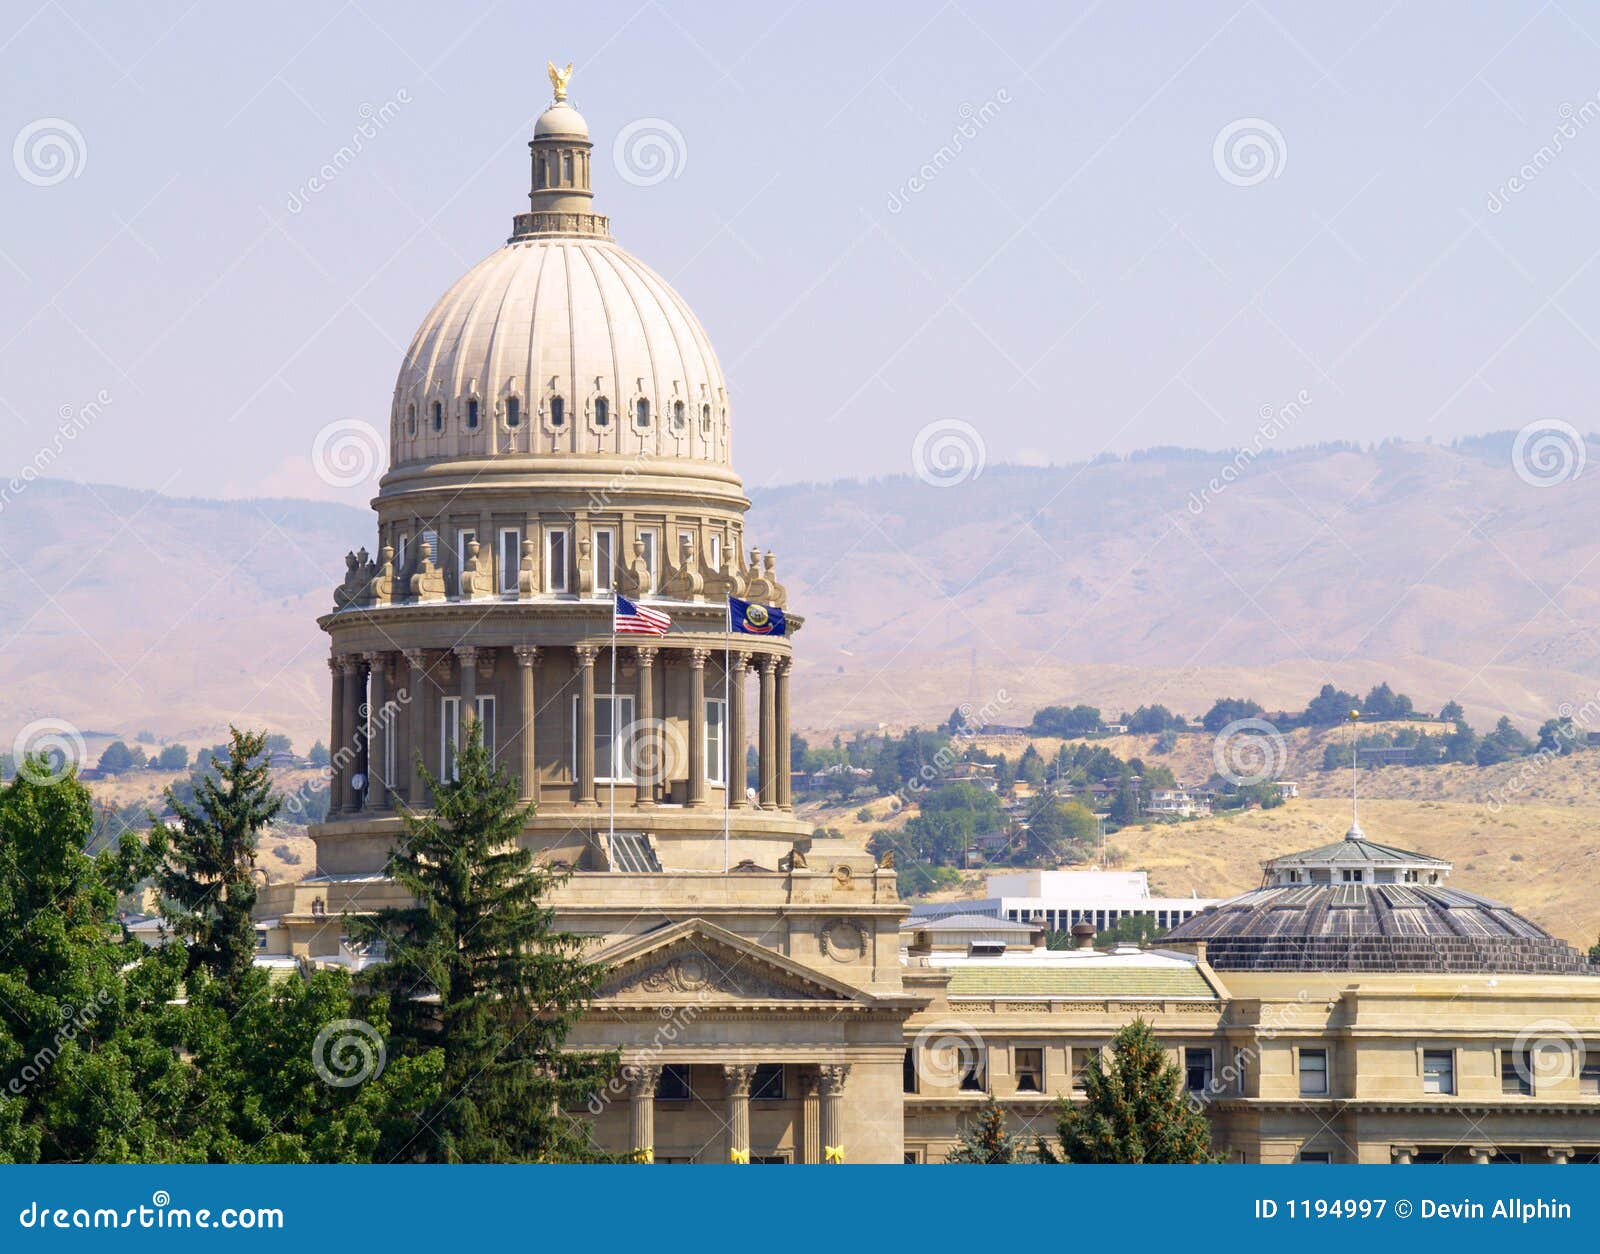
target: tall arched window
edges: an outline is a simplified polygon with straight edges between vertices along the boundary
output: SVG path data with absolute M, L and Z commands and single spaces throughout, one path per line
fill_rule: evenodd
M 510 428 L 520 427 L 520 400 L 516 397 L 508 397 L 505 405 L 506 425 Z
M 550 399 L 549 411 L 551 427 L 559 428 L 563 426 L 565 421 L 565 415 L 564 398 L 556 395 Z
M 434 431 L 441 431 L 443 426 L 442 403 L 438 401 L 434 401 L 432 411 L 432 426 Z
M 571 185 L 573 178 L 573 158 L 570 152 L 563 155 L 563 174 L 564 180 L 567 185 Z
M 596 426 L 605 427 L 609 425 L 609 402 L 605 397 L 596 398 L 594 410 Z
M 475 398 L 470 398 L 467 407 L 467 424 L 468 428 L 474 429 L 478 427 L 479 423 L 479 401 Z
M 680 432 L 684 428 L 685 422 L 685 404 L 680 400 L 674 402 L 672 423 L 673 429 Z
M 701 426 L 702 434 L 709 435 L 711 428 L 711 407 L 703 404 L 701 412 Z
M 408 406 L 407 425 L 407 435 L 415 437 L 417 430 L 416 407 L 413 403 Z
M 650 417 L 650 402 L 641 396 L 636 403 L 636 425 L 641 428 L 649 427 Z

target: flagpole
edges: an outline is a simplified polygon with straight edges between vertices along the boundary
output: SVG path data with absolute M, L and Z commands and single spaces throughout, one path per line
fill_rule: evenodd
M 619 730 L 617 726 L 616 677 L 617 634 L 616 629 L 617 607 L 616 593 L 613 587 L 611 596 L 612 604 L 610 676 L 610 702 L 609 725 L 610 730 L 609 799 L 609 828 L 607 856 L 608 860 L 613 856 L 615 831 L 617 761 L 619 744 Z
M 734 750 L 729 739 L 730 728 L 733 724 L 731 704 L 732 697 L 730 660 L 731 652 L 731 598 L 725 593 L 724 704 L 724 711 L 721 741 L 724 755 L 724 874 L 730 870 L 730 849 L 731 787 L 732 782 L 731 759 Z

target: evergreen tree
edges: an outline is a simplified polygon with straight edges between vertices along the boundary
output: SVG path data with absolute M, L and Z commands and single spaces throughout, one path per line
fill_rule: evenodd
M 1008 1130 L 1005 1111 L 990 1093 L 974 1118 L 964 1123 L 959 1130 L 957 1142 L 946 1157 L 946 1162 L 952 1164 L 1012 1164 L 1023 1161 L 1023 1153 L 1017 1137 Z
M 1136 1019 L 1114 1037 L 1109 1067 L 1097 1056 L 1091 1060 L 1084 1076 L 1085 1101 L 1081 1108 L 1064 1101 L 1058 1113 L 1057 1147 L 1041 1139 L 1037 1150 L 1042 1161 L 1074 1163 L 1209 1163 L 1218 1161 L 1210 1149 L 1210 1129 L 1205 1117 L 1189 1105 L 1178 1067 L 1168 1060 L 1147 1021 Z
M 167 802 L 177 817 L 177 827 L 157 827 L 152 833 L 154 846 L 167 860 L 156 880 L 162 897 L 162 913 L 188 948 L 188 972 L 206 969 L 220 982 L 227 1005 L 238 1006 L 241 987 L 252 966 L 256 949 L 253 911 L 257 896 L 253 873 L 259 834 L 277 814 L 283 801 L 273 789 L 265 759 L 263 735 L 231 728 L 227 760 L 198 780 L 192 804 L 181 800 L 170 787 L 166 792 Z
M 600 983 L 604 969 L 583 960 L 584 937 L 554 930 L 554 911 L 543 902 L 561 878 L 518 842 L 532 806 L 518 805 L 516 786 L 496 765 L 472 719 L 451 781 L 436 781 L 417 761 L 434 801 L 430 813 L 401 812 L 406 829 L 389 861 L 389 873 L 415 903 L 348 920 L 355 938 L 382 943 L 385 961 L 370 972 L 375 987 L 388 995 L 393 1045 L 403 1057 L 442 1051 L 441 1092 L 414 1134 L 384 1148 L 390 1158 L 438 1162 L 589 1161 L 605 1157 L 592 1144 L 586 1122 L 570 1114 L 608 1081 L 618 1065 L 615 1055 L 563 1051 L 563 1043 Z

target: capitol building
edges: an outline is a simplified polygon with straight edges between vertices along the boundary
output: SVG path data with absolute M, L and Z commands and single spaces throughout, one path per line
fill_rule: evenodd
M 398 369 L 372 549 L 349 554 L 328 615 L 331 797 L 308 878 L 262 889 L 257 926 L 264 959 L 360 968 L 342 917 L 401 903 L 384 869 L 406 808 L 430 805 L 416 759 L 444 778 L 471 718 L 535 812 L 521 838 L 545 863 L 571 872 L 552 899 L 559 927 L 587 936 L 606 981 L 569 1043 L 621 1051 L 624 1073 L 583 1112 L 604 1148 L 655 1162 L 938 1163 L 989 1092 L 1027 1135 L 1053 1132 L 1056 1102 L 1075 1097 L 1086 1061 L 1136 1016 L 1151 1021 L 1211 1118 L 1218 1153 L 1248 1161 L 1592 1162 L 1600 1152 L 1600 977 L 1580 955 L 1505 907 L 1447 888 L 1448 864 L 1352 837 L 1269 865 L 1261 890 L 1186 914 L 1158 948 L 1097 947 L 1092 923 L 1078 923 L 1078 949 L 1047 951 L 1035 922 L 980 913 L 911 920 L 892 868 L 846 840 L 818 839 L 794 811 L 788 753 L 795 646 L 804 644 L 804 606 L 793 604 L 733 464 L 735 409 L 708 333 L 665 279 L 620 247 L 593 196 L 590 130 L 555 73 L 556 98 L 534 124 L 527 209 L 513 214 L 509 239 L 455 283 L 423 318 Z M 728 596 L 784 610 L 786 635 L 727 635 Z M 671 615 L 664 637 L 612 636 L 615 595 Z

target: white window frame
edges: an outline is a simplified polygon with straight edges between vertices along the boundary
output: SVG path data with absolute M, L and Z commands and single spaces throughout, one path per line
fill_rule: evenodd
M 467 557 L 467 545 L 477 539 L 476 528 L 458 528 L 456 535 L 456 555 L 457 559 L 456 572 L 459 586 L 460 576 L 465 572 Z
M 616 530 L 612 527 L 595 527 L 592 533 L 594 542 L 592 555 L 593 565 L 593 586 L 596 593 L 615 591 L 616 551 Z
M 1456 1091 L 1456 1051 L 1452 1049 L 1432 1049 L 1424 1048 L 1422 1052 L 1422 1087 L 1424 1093 L 1446 1095 L 1454 1095 Z M 1443 1055 L 1447 1060 L 1446 1070 L 1442 1073 L 1443 1081 L 1434 1087 L 1429 1087 L 1430 1075 L 1428 1064 L 1428 1055 Z
M 421 538 L 428 546 L 430 554 L 430 560 L 437 565 L 443 565 L 443 555 L 440 549 L 437 530 L 431 529 L 424 529 L 421 534 Z
M 455 780 L 459 778 L 455 751 L 460 744 L 460 696 L 441 697 L 440 748 L 440 779 Z M 496 743 L 495 698 L 491 695 L 479 695 L 475 702 L 484 743 L 492 760 L 497 754 Z
M 1322 1046 L 1297 1047 L 1296 1054 L 1296 1068 L 1299 1096 L 1324 1097 L 1331 1095 L 1332 1051 Z M 1320 1088 L 1307 1088 L 1308 1076 L 1321 1075 Z M 1320 1056 L 1321 1067 L 1306 1067 L 1307 1055 Z
M 595 779 L 596 784 L 633 784 L 636 778 L 631 774 L 613 776 L 602 773 L 601 752 L 601 710 L 604 706 L 612 720 L 611 731 L 612 747 L 611 758 L 616 759 L 615 747 L 618 730 L 633 726 L 634 720 L 634 695 L 624 693 L 595 695 Z M 579 752 L 579 705 L 581 698 L 575 695 L 572 700 L 571 768 L 574 780 L 579 776 L 578 756 Z M 617 719 L 617 710 L 623 711 L 621 719 Z M 628 764 L 625 759 L 622 764 L 625 769 Z
M 563 527 L 546 527 L 544 533 L 544 580 L 545 592 L 553 594 L 566 594 L 570 587 L 569 569 L 570 561 L 570 531 Z M 559 548 L 559 561 L 555 551 Z
M 396 547 L 396 574 L 405 572 L 407 559 L 409 535 L 405 532 L 399 535 Z
M 502 527 L 499 532 L 500 593 L 503 595 L 516 597 L 519 589 L 521 539 L 521 529 L 516 527 Z M 507 537 L 511 539 L 511 559 L 507 560 Z
M 659 533 L 653 529 L 639 529 L 638 536 L 642 546 L 643 557 L 648 573 L 648 593 L 655 593 L 659 585 Z
M 709 564 L 712 569 L 720 570 L 722 563 L 722 537 L 720 533 L 713 532 L 709 538 Z
M 704 759 L 706 764 L 707 784 L 718 787 L 726 787 L 728 776 L 727 740 L 728 714 L 727 701 L 722 698 L 708 698 L 706 702 Z

